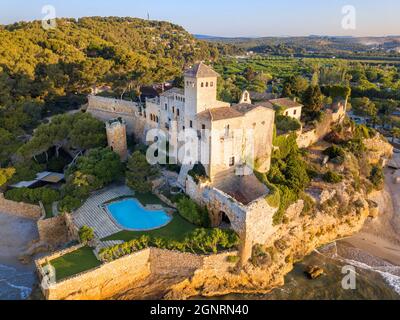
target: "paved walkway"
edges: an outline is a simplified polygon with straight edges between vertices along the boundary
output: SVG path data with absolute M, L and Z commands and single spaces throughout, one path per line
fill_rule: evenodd
M 78 228 L 79 228 L 85 225 L 91 227 L 94 231 L 97 238 L 101 239 L 122 231 L 111 219 L 104 209 L 100 206 L 104 203 L 122 196 L 130 196 L 134 194 L 127 186 L 119 186 L 97 192 L 88 199 L 73 215 L 74 221 Z

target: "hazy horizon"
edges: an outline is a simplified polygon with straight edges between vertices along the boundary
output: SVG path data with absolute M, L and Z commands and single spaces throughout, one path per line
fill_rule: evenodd
M 151 20 L 159 20 L 171 22 L 180 25 L 193 34 L 221 37 L 305 37 L 314 35 L 344 37 L 374 37 L 395 36 L 400 33 L 400 19 L 396 16 L 400 9 L 400 2 L 393 0 L 383 0 L 379 2 L 372 0 L 353 0 L 349 1 L 339 0 L 324 1 L 312 0 L 295 1 L 287 0 L 276 1 L 254 0 L 242 1 L 214 0 L 204 0 L 200 3 L 188 1 L 170 0 L 168 2 L 160 0 L 139 1 L 117 0 L 112 1 L 98 0 L 94 6 L 92 2 L 84 2 L 76 0 L 63 1 L 59 0 L 48 1 L 38 0 L 25 1 L 21 0 L 1 1 L 0 6 L 0 24 L 10 24 L 22 21 L 40 20 L 46 15 L 42 13 L 42 7 L 46 5 L 52 5 L 56 10 L 57 17 L 74 18 L 93 16 L 126 16 L 146 19 L 149 15 Z M 355 9 L 356 29 L 344 29 L 341 24 L 345 15 L 341 12 L 345 5 L 352 5 Z

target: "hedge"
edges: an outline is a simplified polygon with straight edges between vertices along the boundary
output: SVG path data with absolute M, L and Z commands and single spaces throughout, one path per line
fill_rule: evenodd
M 210 227 L 210 220 L 209 216 L 208 211 L 205 207 L 201 207 L 192 200 L 186 197 L 182 197 L 177 204 L 177 208 L 180 215 L 187 220 L 192 223 L 198 226 L 205 227 Z
M 18 202 L 23 202 L 33 204 L 38 204 L 40 201 L 44 204 L 51 204 L 56 201 L 60 200 L 60 193 L 56 190 L 51 189 L 47 187 L 43 187 L 41 188 L 37 188 L 33 189 L 27 188 L 11 189 L 4 194 L 6 199 Z
M 151 247 L 163 249 L 174 250 L 182 252 L 188 252 L 196 254 L 200 253 L 205 254 L 216 253 L 221 250 L 227 250 L 235 248 L 239 245 L 239 238 L 236 233 L 231 230 L 213 229 L 205 229 L 201 228 L 195 230 L 191 233 L 182 241 L 173 240 L 161 238 L 156 238 L 146 235 L 122 244 L 100 250 L 99 255 L 101 260 L 104 261 L 109 262 L 138 251 Z

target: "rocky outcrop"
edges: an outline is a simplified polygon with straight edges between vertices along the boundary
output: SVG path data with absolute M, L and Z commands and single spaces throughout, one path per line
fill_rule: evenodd
M 354 185 L 354 178 L 348 174 L 341 184 L 333 185 L 325 184 L 320 182 L 313 187 L 320 190 L 319 197 L 314 198 L 316 203 L 315 208 L 306 214 L 303 212 L 304 204 L 302 199 L 287 209 L 285 224 L 281 224 L 262 246 L 258 245 L 253 248 L 252 258 L 246 266 L 242 268 L 231 264 L 227 261 L 215 261 L 211 264 L 206 263 L 190 278 L 172 287 L 166 297 L 170 299 L 186 299 L 192 296 L 214 296 L 235 293 L 266 293 L 278 286 L 283 285 L 285 275 L 293 269 L 294 263 L 301 260 L 316 248 L 360 231 L 368 217 L 375 216 L 380 207 L 376 202 L 368 201 L 367 191 Z M 378 136 L 365 142 L 368 149 L 366 157 L 373 160 L 369 163 L 379 163 L 382 158 L 391 156 L 392 148 Z M 341 168 L 344 172 L 350 168 Z M 363 171 L 358 166 L 358 172 Z

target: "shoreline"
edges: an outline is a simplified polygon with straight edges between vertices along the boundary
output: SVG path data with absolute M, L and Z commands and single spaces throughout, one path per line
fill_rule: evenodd
M 338 242 L 361 250 L 367 253 L 390 263 L 395 266 L 400 266 L 400 185 L 393 184 L 392 176 L 393 170 L 385 168 L 385 187 L 384 191 L 372 195 L 371 199 L 379 204 L 380 208 L 380 212 L 377 218 L 368 220 L 360 232 L 348 238 L 340 240 Z
M 33 261 L 28 264 L 23 264 L 19 261 L 19 257 L 26 251 L 30 243 L 38 238 L 37 226 L 35 221 L 10 215 L 0 211 L 0 281 L 0 300 L 17 299 L 27 299 L 32 292 L 36 283 L 35 265 Z

